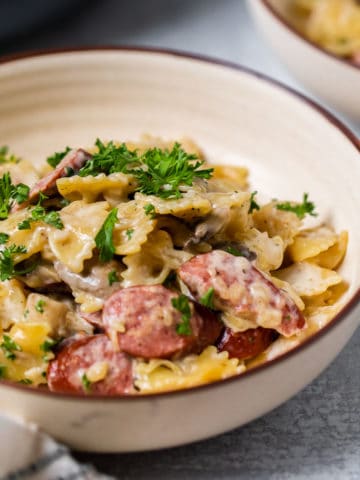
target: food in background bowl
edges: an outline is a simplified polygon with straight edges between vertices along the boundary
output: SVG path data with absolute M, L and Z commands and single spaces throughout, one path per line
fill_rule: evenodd
M 288 17 L 289 21 L 312 41 L 328 51 L 353 62 L 360 66 L 360 3 L 356 0 L 291 0 L 286 2 L 288 3 Z
M 336 233 L 329 224 L 319 223 L 306 227 L 303 221 L 307 215 L 316 217 L 315 206 L 305 193 L 300 203 L 274 199 L 260 203 L 256 191 L 248 191 L 247 168 L 206 164 L 200 151 L 192 142 L 174 143 L 148 138 L 143 143 L 131 144 L 97 141 L 94 150 L 66 149 L 49 157 L 41 179 L 33 166 L 2 149 L 1 179 L 0 319 L 2 323 L 0 362 L 3 378 L 35 386 L 46 386 L 53 392 L 106 395 L 151 393 L 188 388 L 239 374 L 288 350 L 322 327 L 338 312 L 346 285 L 336 270 L 347 250 L 347 232 Z

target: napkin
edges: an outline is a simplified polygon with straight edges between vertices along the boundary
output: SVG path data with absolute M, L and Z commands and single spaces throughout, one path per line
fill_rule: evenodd
M 68 449 L 63 445 L 56 442 L 50 437 L 41 431 L 33 424 L 26 424 L 18 420 L 11 419 L 5 416 L 0 416 L 0 480 L 114 480 L 113 478 L 99 473 L 89 465 L 80 464 L 72 458 Z

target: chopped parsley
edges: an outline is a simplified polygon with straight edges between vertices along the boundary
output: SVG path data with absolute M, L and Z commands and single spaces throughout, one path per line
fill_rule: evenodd
M 31 223 L 38 221 L 42 221 L 47 224 L 61 230 L 64 226 L 60 216 L 59 212 L 55 211 L 46 212 L 45 208 L 41 203 L 48 198 L 40 192 L 39 200 L 36 205 L 31 211 L 31 216 L 24 220 L 18 224 L 18 230 L 26 230 L 31 228 Z
M 315 207 L 314 203 L 308 200 L 308 194 L 304 192 L 303 196 L 303 200 L 301 204 L 295 204 L 292 202 L 277 203 L 275 207 L 279 210 L 292 212 L 297 215 L 299 219 L 303 219 L 306 214 L 313 216 L 317 216 L 317 213 L 315 211 Z
M 44 307 L 46 306 L 46 302 L 44 300 L 40 299 L 35 305 L 35 310 L 40 313 L 44 313 Z
M 60 340 L 55 340 L 48 338 L 40 345 L 40 349 L 45 352 L 52 352 L 53 348 L 58 344 Z
M 15 360 L 16 356 L 14 352 L 16 351 L 20 351 L 22 350 L 20 346 L 9 336 L 4 334 L 3 337 L 3 341 L 0 345 L 1 348 L 4 352 L 6 358 L 10 360 Z
M 154 219 L 156 214 L 154 205 L 150 203 L 149 203 L 144 206 L 144 210 L 146 215 L 153 219 L 153 217 Z
M 9 235 L 5 233 L 1 232 L 0 235 L 0 244 L 6 244 L 9 239 Z
M 119 281 L 119 279 L 116 271 L 114 270 L 110 272 L 109 271 L 108 277 L 108 281 L 110 286 L 114 285 L 112 284 Z
M 127 231 L 125 232 L 128 239 L 129 240 L 131 240 L 132 236 L 134 232 L 134 229 L 127 229 L 129 230 L 125 230 Z
M 115 145 L 111 140 L 109 143 L 105 144 L 98 138 L 95 143 L 98 149 L 98 151 L 92 155 L 91 159 L 87 161 L 85 165 L 79 170 L 78 175 L 83 177 L 88 175 L 95 176 L 101 173 L 105 173 L 106 175 L 117 172 L 127 173 L 131 173 L 131 169 L 136 166 L 140 165 L 139 157 L 136 150 L 130 151 L 124 143 L 119 146 Z
M 83 388 L 85 392 L 90 392 L 91 388 L 91 382 L 88 378 L 86 374 L 87 373 L 84 373 L 81 378 L 81 383 L 82 381 Z
M 250 201 L 249 212 L 247 213 L 252 213 L 254 209 L 255 210 L 259 210 L 261 208 L 255 200 L 255 196 L 256 196 L 258 192 L 256 191 L 255 191 L 251 193 Z
M 13 154 L 11 154 L 10 155 L 8 146 L 1 146 L 0 149 L 0 164 L 9 163 L 17 163 L 21 160 Z
M 179 335 L 191 335 L 192 331 L 190 323 L 191 315 L 191 311 L 189 301 L 185 295 L 181 294 L 176 298 L 172 298 L 171 302 L 173 307 L 177 309 L 181 314 L 181 323 L 177 324 L 176 331 Z
M 118 210 L 114 207 L 108 215 L 103 224 L 101 228 L 95 238 L 96 245 L 99 250 L 99 256 L 101 261 L 104 262 L 110 261 L 113 257 L 115 252 L 115 248 L 113 242 L 113 233 L 114 227 L 117 221 L 117 216 Z
M 5 365 L 1 364 L 0 365 L 0 379 L 1 379 L 5 378 L 6 374 L 6 370 L 7 370 Z
M 67 146 L 64 151 L 60 152 L 56 152 L 52 155 L 48 157 L 47 158 L 46 160 L 49 165 L 54 168 L 58 167 L 57 166 L 61 161 L 67 154 L 71 149 L 71 148 Z
M 210 309 L 214 309 L 213 299 L 214 295 L 214 288 L 212 287 L 210 287 L 207 291 L 200 299 L 200 304 Z
M 245 256 L 241 250 L 231 245 L 229 245 L 225 247 L 224 250 L 225 251 L 235 256 Z
M 30 189 L 27 185 L 21 184 L 13 185 L 11 179 L 10 173 L 6 171 L 0 179 L 0 221 L 7 218 L 11 208 L 14 200 L 18 203 L 22 203 L 28 199 Z
M 14 257 L 15 255 L 25 253 L 27 252 L 25 246 L 20 245 L 18 246 L 13 244 L 0 251 L 0 281 L 8 280 L 16 276 L 24 275 L 30 272 L 35 268 L 36 264 L 34 264 L 22 270 L 18 270 L 15 268 Z

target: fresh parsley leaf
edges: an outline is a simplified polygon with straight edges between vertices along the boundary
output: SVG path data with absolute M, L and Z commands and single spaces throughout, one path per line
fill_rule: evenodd
M 131 171 L 138 181 L 138 186 L 137 190 L 146 195 L 155 195 L 161 198 L 167 199 L 172 198 L 180 198 L 182 195 L 179 187 L 186 185 L 191 186 L 196 178 L 202 178 L 207 179 L 212 176 L 213 169 L 199 169 L 205 163 L 202 161 L 193 162 L 197 159 L 196 155 L 189 154 L 182 149 L 179 143 L 175 144 L 170 152 L 168 149 L 152 148 L 146 151 L 141 158 L 142 164 L 142 168 L 135 169 Z
M 48 212 L 44 217 L 43 221 L 48 224 L 55 227 L 55 228 L 60 229 L 60 230 L 64 228 L 64 225 L 60 217 L 60 216 L 59 212 L 55 211 L 50 211 L 52 212 Z
M 44 307 L 46 306 L 46 302 L 45 301 L 40 299 L 35 305 L 35 310 L 40 313 L 44 313 Z
M 99 250 L 99 256 L 101 261 L 104 262 L 110 261 L 113 257 L 115 252 L 115 248 L 113 242 L 113 233 L 114 227 L 117 221 L 117 216 L 118 210 L 115 208 L 111 210 L 111 211 L 105 220 L 100 230 L 96 236 L 95 241 L 96 245 Z
M 28 252 L 23 245 L 18 246 L 13 244 L 0 251 L 0 281 L 8 280 L 15 276 L 23 275 L 33 270 L 35 266 L 31 266 L 23 270 L 18 270 L 15 268 L 14 257 L 15 255 Z
M 46 212 L 45 208 L 42 204 L 43 201 L 48 198 L 40 192 L 39 200 L 36 205 L 31 211 L 31 216 L 24 220 L 18 224 L 18 229 L 21 230 L 31 229 L 31 222 L 42 221 L 56 228 L 62 230 L 64 226 L 60 216 L 59 212 L 55 211 Z
M 156 214 L 154 205 L 150 203 L 149 203 L 144 206 L 144 210 L 146 215 L 153 219 L 153 217 L 154 219 Z
M 173 307 L 177 309 L 182 315 L 181 318 L 181 323 L 177 324 L 176 330 L 179 335 L 191 335 L 192 333 L 191 324 L 190 326 L 191 311 L 189 301 L 185 295 L 181 294 L 176 298 L 172 298 L 171 302 Z
M 224 250 L 225 251 L 235 256 L 245 256 L 242 251 L 231 245 L 229 245 L 225 247 Z
M 82 381 L 83 388 L 85 392 L 90 392 L 91 388 L 91 382 L 88 378 L 86 374 L 87 373 L 84 373 L 81 378 L 81 383 Z
M 0 379 L 1 379 L 5 378 L 6 374 L 6 370 L 7 370 L 5 365 L 1 364 L 0 365 Z
M 280 203 L 276 204 L 276 208 L 279 210 L 292 212 L 296 214 L 299 219 L 303 219 L 306 214 L 313 216 L 318 216 L 314 209 L 316 208 L 314 203 L 308 200 L 308 193 L 303 193 L 303 200 L 301 204 L 295 204 L 292 202 L 288 202 Z
M 9 163 L 17 163 L 21 160 L 13 154 L 11 154 L 10 155 L 8 146 L 1 146 L 0 149 L 0 164 Z
M 24 220 L 18 224 L 18 230 L 26 230 L 31 229 L 31 223 L 30 219 L 26 219 Z
M 0 244 L 6 244 L 9 239 L 9 235 L 5 233 L 1 232 L 0 235 Z
M 13 360 L 16 358 L 15 351 L 20 351 L 22 350 L 20 346 L 9 336 L 4 334 L 3 337 L 3 341 L 0 345 L 0 348 L 4 351 L 6 359 Z
M 114 270 L 110 272 L 109 271 L 108 277 L 108 281 L 110 286 L 114 283 L 119 281 L 119 279 L 116 271 Z
M 18 382 L 21 384 L 27 385 L 31 385 L 33 382 L 32 380 L 28 378 L 23 378 L 25 379 L 22 379 Z
M 30 190 L 30 187 L 24 184 L 20 183 L 15 186 L 14 187 L 12 194 L 12 198 L 14 198 L 16 202 L 20 204 L 24 202 L 28 199 Z
M 255 197 L 258 192 L 256 191 L 255 191 L 251 193 L 250 201 L 249 212 L 247 213 L 252 213 L 254 209 L 255 210 L 259 210 L 260 208 L 260 207 L 255 200 Z
M 125 230 L 127 231 L 125 232 L 128 238 L 128 240 L 131 240 L 132 236 L 134 232 L 134 229 L 127 229 L 129 230 Z
M 212 287 L 210 287 L 206 293 L 200 298 L 200 304 L 210 309 L 214 309 L 213 299 L 214 295 L 214 288 Z
M 49 165 L 54 168 L 58 167 L 57 166 L 66 155 L 71 149 L 68 145 L 63 152 L 56 152 L 52 155 L 48 157 L 47 158 L 46 160 Z
M 95 143 L 98 149 L 98 151 L 92 155 L 92 158 L 79 170 L 78 175 L 83 177 L 90 175 L 95 176 L 101 173 L 105 173 L 106 175 L 117 172 L 129 173 L 132 168 L 139 165 L 139 157 L 136 150 L 130 151 L 124 143 L 119 146 L 117 146 L 111 141 L 105 144 L 98 138 Z
M 45 352 L 51 352 L 55 346 L 59 343 L 60 340 L 55 340 L 48 338 L 50 339 L 46 339 L 40 346 L 40 349 Z
M 7 218 L 13 203 L 13 199 L 19 203 L 23 203 L 28 197 L 30 189 L 29 187 L 23 184 L 13 185 L 11 179 L 10 172 L 5 172 L 0 180 L 0 220 Z

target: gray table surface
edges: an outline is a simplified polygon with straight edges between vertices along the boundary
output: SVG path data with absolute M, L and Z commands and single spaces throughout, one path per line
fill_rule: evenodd
M 360 480 L 360 330 L 358 330 L 344 350 L 327 370 L 316 380 L 288 402 L 265 416 L 244 427 L 209 440 L 182 447 L 154 452 L 114 455 L 99 455 L 87 453 L 73 453 L 78 460 L 94 464 L 100 471 L 121 479 L 185 479 L 333 480 Z M 68 15 L 26 36 L 0 44 L 0 55 L 36 49 L 89 45 L 140 45 L 172 48 L 209 55 L 243 64 L 276 78 L 304 92 L 303 88 L 288 74 L 255 30 L 246 10 L 244 0 L 86 0 Z M 347 124 L 360 134 L 360 125 Z

